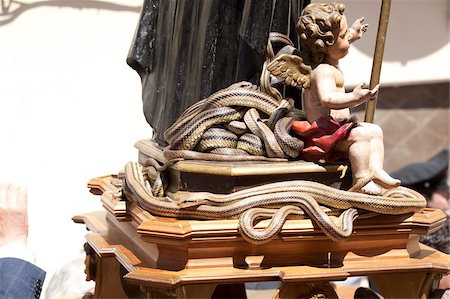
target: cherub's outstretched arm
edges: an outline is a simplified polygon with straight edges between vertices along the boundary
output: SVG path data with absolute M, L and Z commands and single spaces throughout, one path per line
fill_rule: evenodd
M 357 40 L 361 38 L 363 34 L 367 29 L 368 28 L 368 24 L 363 24 L 364 18 L 363 16 L 355 21 L 349 29 L 350 36 L 349 39 L 349 43 L 352 43 Z

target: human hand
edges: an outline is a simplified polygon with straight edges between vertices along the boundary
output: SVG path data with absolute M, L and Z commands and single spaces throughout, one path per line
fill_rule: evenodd
M 28 227 L 27 198 L 27 192 L 25 187 L 11 184 L 0 184 L 0 246 L 13 245 L 17 245 L 27 247 Z
M 349 29 L 350 35 L 349 41 L 352 42 L 361 38 L 364 32 L 366 32 L 367 28 L 368 28 L 368 24 L 363 24 L 364 18 L 363 16 L 355 21 Z
M 366 83 L 361 83 L 355 87 L 352 92 L 355 98 L 362 103 L 370 100 L 374 100 L 376 98 L 379 88 L 379 84 L 376 85 L 372 90 L 365 88 Z

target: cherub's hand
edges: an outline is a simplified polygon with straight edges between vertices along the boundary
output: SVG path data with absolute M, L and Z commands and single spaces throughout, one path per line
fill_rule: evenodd
M 361 17 L 354 22 L 349 30 L 351 37 L 350 35 L 349 41 L 352 42 L 361 38 L 363 33 L 367 30 L 368 26 L 368 24 L 363 24 L 364 18 L 365 17 Z
M 366 102 L 370 100 L 372 100 L 376 98 L 379 88 L 379 84 L 376 85 L 372 90 L 365 88 L 365 83 L 361 83 L 355 87 L 352 92 L 356 99 L 360 101 L 362 102 L 360 103 Z

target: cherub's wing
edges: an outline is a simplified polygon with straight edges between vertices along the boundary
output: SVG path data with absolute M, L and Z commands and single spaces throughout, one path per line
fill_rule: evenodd
M 282 54 L 274 59 L 267 67 L 267 70 L 274 76 L 285 81 L 286 84 L 295 87 L 299 89 L 306 88 L 310 87 L 310 77 L 311 67 L 304 64 L 302 58 L 296 55 Z

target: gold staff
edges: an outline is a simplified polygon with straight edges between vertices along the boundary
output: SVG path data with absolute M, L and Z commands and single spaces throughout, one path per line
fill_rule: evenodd
M 372 89 L 379 83 L 384 50 L 385 41 L 389 18 L 391 0 L 382 0 L 381 8 L 380 13 L 379 22 L 374 55 L 370 84 L 369 88 Z M 378 95 L 372 100 L 366 103 L 365 113 L 365 117 L 364 121 L 367 122 L 373 123 L 376 104 L 377 99 Z

